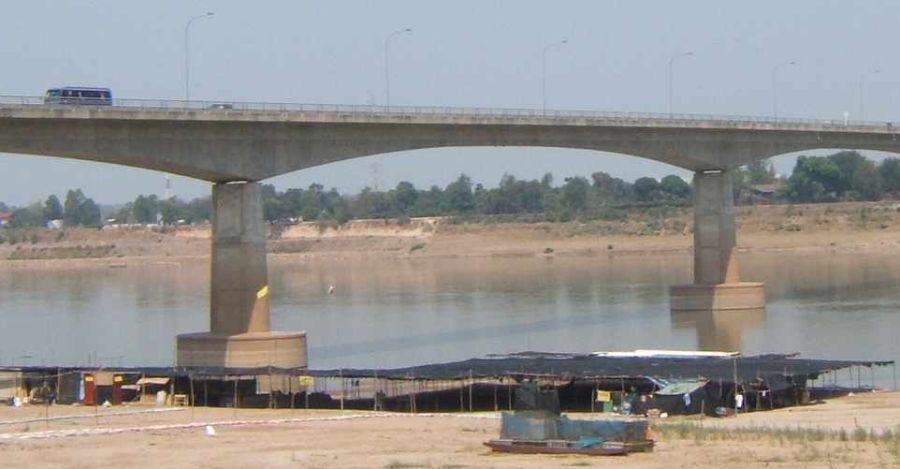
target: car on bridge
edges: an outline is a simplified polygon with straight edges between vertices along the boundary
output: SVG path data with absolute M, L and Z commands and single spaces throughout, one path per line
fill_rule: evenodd
M 56 88 L 48 89 L 44 96 L 44 104 L 57 105 L 82 105 L 111 106 L 113 102 L 111 90 L 107 88 L 77 87 L 62 87 Z

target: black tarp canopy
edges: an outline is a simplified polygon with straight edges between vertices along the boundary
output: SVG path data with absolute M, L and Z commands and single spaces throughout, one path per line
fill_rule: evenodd
M 491 358 L 478 358 L 454 362 L 389 369 L 365 369 L 311 370 L 307 373 L 314 376 L 341 376 L 351 378 L 366 378 L 375 377 L 389 379 L 447 380 L 469 378 L 513 378 L 544 377 L 560 379 L 583 380 L 616 377 L 648 377 L 662 379 L 684 379 L 697 378 L 733 380 L 736 372 L 739 379 L 744 380 L 775 375 L 789 377 L 795 376 L 813 380 L 823 373 L 856 366 L 870 367 L 892 365 L 894 361 L 864 361 L 801 359 L 791 355 L 777 354 L 753 356 L 685 358 L 649 357 L 614 357 L 589 355 L 529 353 Z
M 793 355 L 775 354 L 753 356 L 684 358 L 658 357 L 621 357 L 533 352 L 519 354 L 389 369 L 349 369 L 313 370 L 302 368 L 257 367 L 251 368 L 201 367 L 111 367 L 104 370 L 126 373 L 140 373 L 152 376 L 211 378 L 280 374 L 325 377 L 437 380 L 510 378 L 517 379 L 536 377 L 572 380 L 589 380 L 602 378 L 637 377 L 657 378 L 662 380 L 703 378 L 713 380 L 732 381 L 735 375 L 741 380 L 776 376 L 815 379 L 823 373 L 854 367 L 891 366 L 894 361 L 801 359 Z M 0 368 L 0 369 L 50 373 L 94 370 L 90 367 L 48 367 L 31 366 Z
M 373 377 L 395 379 L 444 380 L 466 378 L 488 378 L 544 376 L 565 379 L 582 379 L 643 376 L 664 379 L 702 378 L 733 381 L 735 373 L 742 379 L 775 375 L 788 376 L 802 376 L 812 380 L 824 373 L 856 366 L 872 367 L 893 365 L 893 361 L 823 360 L 797 358 L 792 355 L 761 355 L 746 357 L 740 356 L 724 358 L 714 357 L 689 358 L 641 357 L 614 357 L 587 355 L 530 353 L 493 358 L 477 358 L 461 361 L 383 370 L 369 369 L 313 370 L 308 373 L 314 376 L 342 376 L 352 378 L 366 378 Z

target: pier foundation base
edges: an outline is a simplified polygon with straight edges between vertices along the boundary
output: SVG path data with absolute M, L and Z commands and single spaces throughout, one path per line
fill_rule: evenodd
M 766 304 L 764 284 L 760 282 L 735 282 L 709 285 L 701 284 L 682 285 L 670 287 L 670 306 L 672 311 L 706 311 L 764 309 Z
M 191 366 L 241 368 L 264 367 L 295 368 L 308 366 L 306 336 L 305 332 L 251 332 L 234 335 L 226 335 L 210 333 L 198 333 L 182 334 L 177 337 L 177 366 Z

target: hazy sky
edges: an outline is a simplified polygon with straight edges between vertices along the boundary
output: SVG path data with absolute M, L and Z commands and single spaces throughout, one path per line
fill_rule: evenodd
M 860 79 L 864 79 L 864 117 L 868 120 L 899 120 L 900 71 L 890 47 L 895 44 L 900 1 L 791 0 L 741 2 L 680 0 L 580 1 L 471 0 L 437 1 L 159 0 L 3 0 L 4 25 L 0 30 L 0 95 L 41 95 L 49 87 L 64 85 L 109 86 L 117 97 L 178 99 L 184 96 L 184 29 L 188 18 L 211 10 L 216 14 L 191 25 L 191 95 L 193 99 L 356 104 L 384 103 L 384 40 L 391 31 L 411 27 L 414 32 L 393 37 L 390 48 L 392 105 L 417 105 L 539 108 L 541 104 L 541 53 L 546 45 L 565 38 L 569 43 L 547 51 L 547 99 L 549 108 L 649 112 L 666 112 L 668 59 L 674 54 L 690 51 L 695 55 L 674 61 L 674 112 L 738 115 L 772 115 L 772 67 L 791 61 L 798 63 L 777 68 L 778 109 L 781 116 L 823 118 L 860 117 Z M 533 148 L 432 149 L 383 155 L 312 168 L 270 180 L 280 189 L 318 183 L 352 193 L 367 185 L 388 188 L 405 179 L 421 187 L 446 184 L 462 171 L 488 186 L 495 186 L 504 172 L 530 179 L 551 171 L 557 178 L 603 171 L 630 180 L 646 175 L 688 174 L 673 167 L 635 157 L 595 152 Z M 0 154 L 0 201 L 22 205 L 78 186 L 100 203 L 125 202 L 142 193 L 164 194 L 164 174 L 103 164 L 39 157 Z M 208 194 L 208 183 L 172 176 L 175 194 L 187 198 Z M 793 157 L 780 157 L 776 164 L 781 173 L 791 170 Z

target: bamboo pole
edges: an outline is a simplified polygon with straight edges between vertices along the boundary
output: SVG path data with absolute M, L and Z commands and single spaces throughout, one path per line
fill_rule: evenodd
M 189 379 L 190 393 L 190 401 L 189 401 L 191 412 L 191 421 L 193 422 L 195 418 L 194 401 L 195 400 L 194 393 L 194 384 L 193 373 L 188 374 Z
M 236 417 L 237 414 L 238 400 L 238 380 L 236 379 L 234 380 L 233 393 L 233 413 Z
M 494 407 L 494 412 L 498 411 L 498 394 L 497 383 L 495 382 L 493 387 Z
M 374 373 L 373 384 L 373 411 L 377 411 L 379 406 L 378 405 L 378 382 L 377 369 Z
M 474 386 L 472 370 L 470 368 L 469 373 L 469 387 L 468 391 L 469 397 L 469 412 L 473 412 L 473 386 Z
M 340 369 L 339 372 L 340 381 L 341 385 L 340 404 L 340 410 L 344 411 L 344 399 L 345 385 L 345 381 L 343 377 L 342 369 Z
M 895 391 L 897 391 L 898 387 L 897 386 L 896 365 L 896 363 L 892 363 L 892 369 L 893 389 Z

